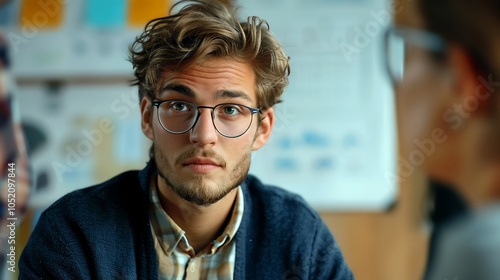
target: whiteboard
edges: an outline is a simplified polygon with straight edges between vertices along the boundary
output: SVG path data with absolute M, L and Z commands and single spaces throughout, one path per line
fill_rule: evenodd
M 387 209 L 397 197 L 397 182 L 391 179 L 396 172 L 396 144 L 394 103 L 392 90 L 384 71 L 381 48 L 384 28 L 391 22 L 392 8 L 388 1 L 376 0 L 372 1 L 290 0 L 254 1 L 240 1 L 242 19 L 254 14 L 266 20 L 291 59 L 290 83 L 282 97 L 284 102 L 276 106 L 276 122 L 271 139 L 264 148 L 254 153 L 250 171 L 266 183 L 276 185 L 302 195 L 317 210 L 377 211 Z

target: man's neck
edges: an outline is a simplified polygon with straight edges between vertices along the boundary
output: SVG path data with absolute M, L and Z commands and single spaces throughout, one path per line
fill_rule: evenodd
M 232 209 L 238 192 L 238 188 L 233 190 L 219 201 L 209 206 L 200 206 L 184 200 L 171 190 L 161 178 L 157 176 L 158 195 L 163 208 L 170 217 L 185 233 L 190 245 L 193 247 L 196 253 L 200 251 L 219 236 L 225 228 L 231 217 Z

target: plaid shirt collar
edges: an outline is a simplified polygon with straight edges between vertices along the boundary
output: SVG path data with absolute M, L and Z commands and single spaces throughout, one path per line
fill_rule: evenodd
M 160 202 L 156 186 L 156 183 L 152 183 L 150 192 L 152 201 L 150 209 L 151 213 L 151 219 L 153 230 L 164 252 L 168 256 L 170 256 L 174 250 L 179 249 L 193 257 L 195 254 L 194 250 L 190 245 L 185 235 L 185 231 L 178 226 L 164 210 Z M 244 210 L 244 201 L 242 189 L 240 185 L 238 188 L 237 197 L 232 212 L 230 220 L 222 234 L 196 255 L 212 255 L 216 253 L 222 248 L 231 242 L 235 235 L 241 223 Z M 156 177 L 152 180 L 156 182 Z

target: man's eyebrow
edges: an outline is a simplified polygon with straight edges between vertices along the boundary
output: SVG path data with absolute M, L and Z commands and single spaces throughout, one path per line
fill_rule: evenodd
M 194 98 L 195 96 L 195 94 L 193 90 L 188 87 L 184 85 L 178 84 L 169 84 L 162 88 L 161 92 L 159 93 L 161 94 L 167 91 L 174 91 L 184 95 L 188 97 L 190 97 Z
M 253 101 L 249 96 L 249 95 L 242 91 L 225 90 L 221 90 L 216 93 L 216 98 L 242 98 L 250 102 L 254 102 Z

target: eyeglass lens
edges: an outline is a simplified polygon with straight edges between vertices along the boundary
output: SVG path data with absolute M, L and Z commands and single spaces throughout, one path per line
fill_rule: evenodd
M 402 82 L 404 73 L 405 53 L 405 43 L 404 39 L 394 32 L 389 32 L 388 36 L 386 39 L 386 52 L 387 66 L 390 73 L 389 73 L 394 82 Z
M 211 107 L 198 106 L 193 103 L 182 101 L 168 101 L 161 103 L 158 109 L 158 118 L 163 128 L 169 132 L 178 134 L 187 132 L 189 130 L 194 126 L 198 118 L 199 110 L 203 108 L 212 109 Z M 244 106 L 236 104 L 219 104 L 213 108 L 212 117 L 213 123 L 216 129 L 222 134 L 229 137 L 236 137 L 246 132 L 250 126 L 252 121 L 252 111 L 248 108 Z

